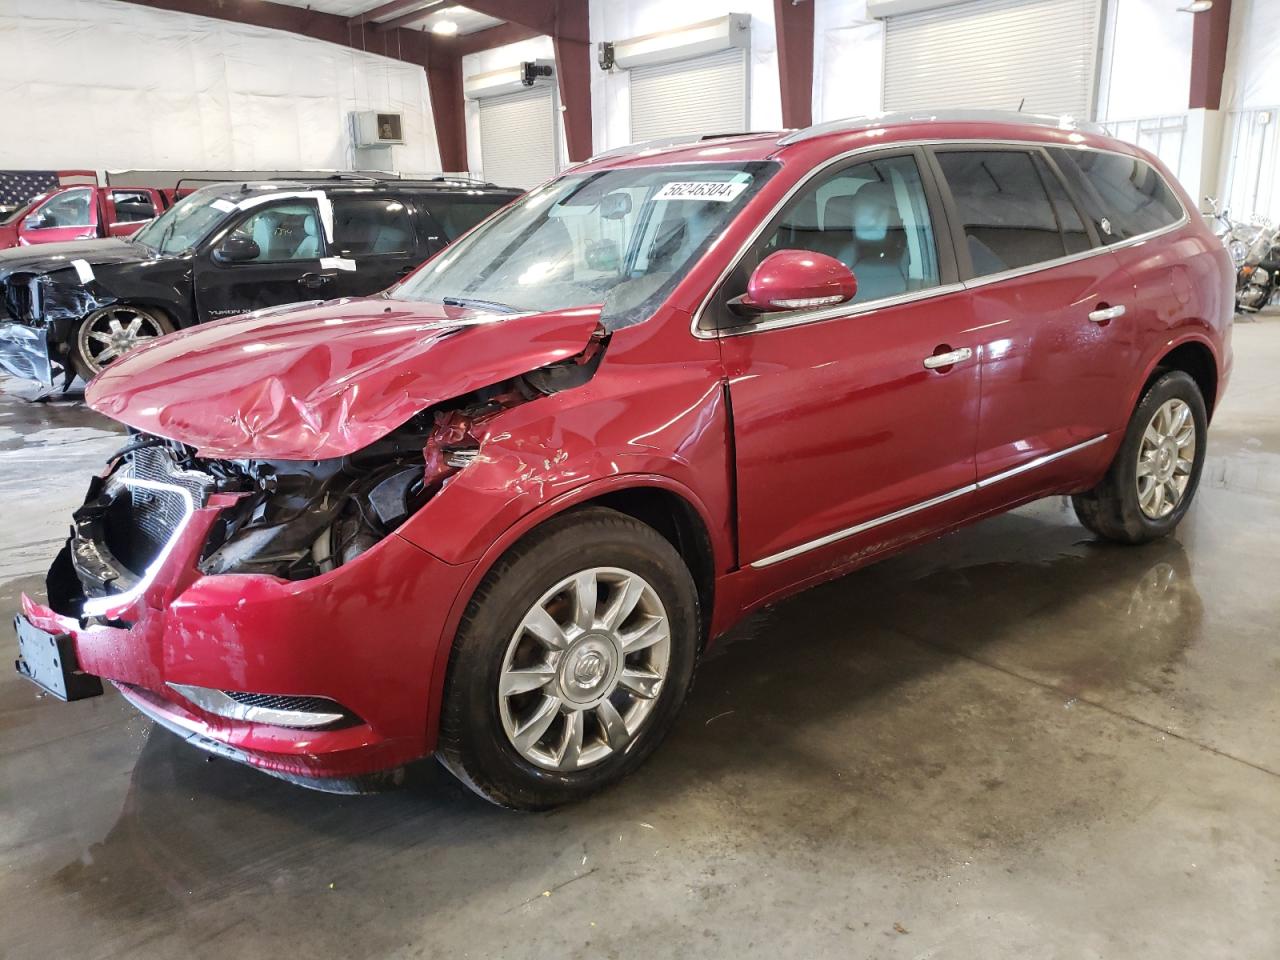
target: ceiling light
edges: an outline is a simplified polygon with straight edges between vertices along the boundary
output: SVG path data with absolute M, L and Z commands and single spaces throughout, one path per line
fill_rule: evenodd
M 1213 5 L 1213 0 L 1195 0 L 1185 6 L 1177 8 L 1178 12 L 1185 12 L 1194 14 L 1209 11 Z
M 431 29 L 434 34 L 448 36 L 456 35 L 458 31 L 458 25 L 456 21 L 444 19 L 438 21 L 433 24 Z

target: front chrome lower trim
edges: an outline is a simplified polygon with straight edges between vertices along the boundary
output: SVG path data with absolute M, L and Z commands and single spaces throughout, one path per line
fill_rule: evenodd
M 1067 448 L 1038 457 L 1026 463 L 940 495 L 838 531 L 751 562 L 749 566 L 754 569 L 765 568 L 891 522 L 901 519 L 991 486 L 997 483 L 1030 471 L 1099 443 L 1106 439 L 1111 434 L 1104 434 Z
M 345 718 L 346 714 L 341 712 L 299 711 L 255 706 L 238 701 L 219 690 L 192 685 L 170 682 L 166 684 L 202 710 L 232 720 L 293 728 L 310 728 L 324 726 Z

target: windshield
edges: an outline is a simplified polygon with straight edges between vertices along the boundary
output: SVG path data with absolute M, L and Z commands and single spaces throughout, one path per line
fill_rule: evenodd
M 134 239 L 161 254 L 176 254 L 191 248 L 203 240 L 234 206 L 231 202 L 220 198 L 221 187 L 209 187 L 193 192 L 134 234 Z
M 481 225 L 394 291 L 394 297 L 511 312 L 544 311 L 603 304 L 602 323 L 611 330 L 646 319 L 777 167 L 772 163 L 714 164 L 690 164 L 616 169 L 565 176 L 547 184 Z

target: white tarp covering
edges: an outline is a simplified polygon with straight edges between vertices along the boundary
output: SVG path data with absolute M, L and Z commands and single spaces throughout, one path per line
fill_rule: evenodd
M 441 169 L 422 68 L 283 32 L 101 0 L 1 0 L 0 5 L 0 101 L 4 125 L 0 143 L 0 168 L 324 169 L 353 167 L 347 116 L 352 110 L 387 109 L 403 113 L 406 145 L 393 147 L 396 169 L 418 171 Z
M 1223 95 L 1223 109 L 1250 110 L 1280 106 L 1280 0 L 1234 0 L 1232 7 L 1227 64 Z

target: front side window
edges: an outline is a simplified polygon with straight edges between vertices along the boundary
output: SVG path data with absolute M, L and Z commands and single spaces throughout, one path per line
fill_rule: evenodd
M 62 227 L 78 227 L 92 225 L 91 212 L 92 191 L 88 188 L 67 191 L 56 195 L 43 203 L 34 214 L 36 218 L 36 228 L 40 229 Z
M 258 246 L 258 255 L 247 262 L 268 263 L 318 259 L 321 255 L 318 212 L 314 203 L 307 201 L 289 201 L 262 206 L 232 230 L 232 236 L 250 239 Z
M 757 162 L 725 165 L 693 164 L 630 167 L 567 175 L 544 185 L 481 225 L 394 290 L 397 298 L 475 307 L 500 312 L 546 311 L 600 305 L 602 323 L 611 330 L 644 320 L 661 303 L 776 168 L 775 163 Z
M 1054 148 L 1051 153 L 1079 195 L 1087 213 L 1093 220 L 1103 241 L 1109 244 L 1119 242 L 1172 225 L 1183 217 L 1183 209 L 1176 195 L 1160 175 L 1148 164 L 1136 158 L 1101 151 Z
M 156 214 L 155 206 L 150 194 L 145 191 L 114 190 L 111 195 L 115 211 L 115 222 L 120 223 L 145 221 L 154 218 Z
M 191 193 L 134 234 L 134 240 L 163 255 L 175 255 L 198 245 L 227 217 L 228 211 L 234 211 L 234 204 L 221 195 L 222 187 L 208 187 Z
M 831 256 L 851 268 L 857 280 L 856 303 L 877 300 L 939 285 L 938 260 L 926 198 L 915 159 L 909 156 L 897 156 L 860 163 L 818 180 L 795 198 L 765 239 L 759 259 L 779 250 L 807 250 Z
M 984 276 L 1060 258 L 1068 253 L 1057 214 L 1030 153 L 1019 151 L 941 151 L 937 158 L 950 189 L 965 236 L 974 276 Z
M 334 231 L 334 248 L 341 257 L 358 257 L 409 253 L 413 250 L 416 242 L 410 215 L 404 203 L 394 199 L 367 197 L 335 197 L 333 201 Z

